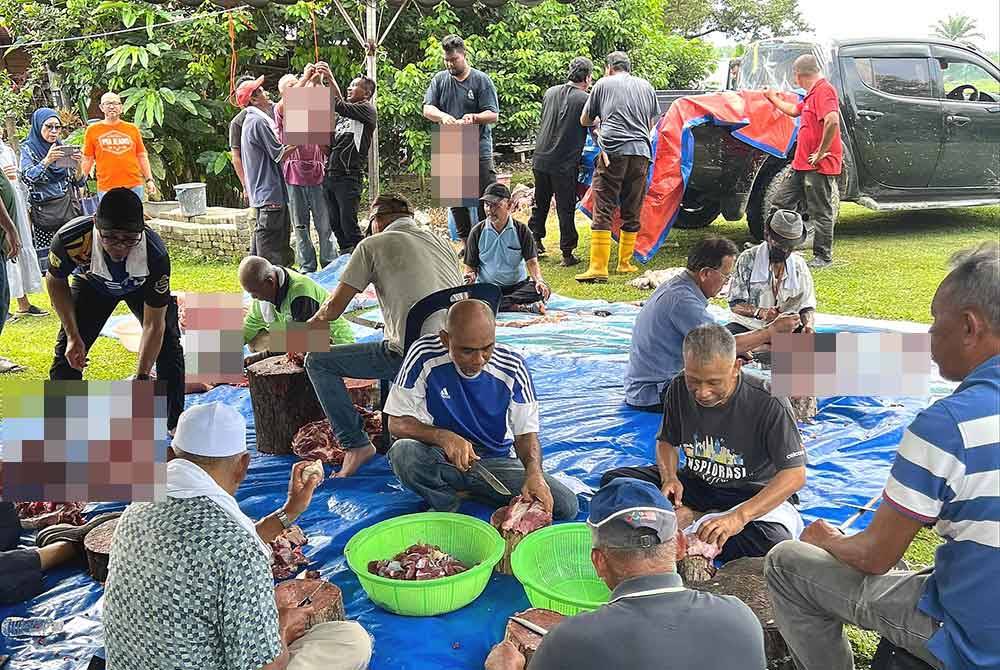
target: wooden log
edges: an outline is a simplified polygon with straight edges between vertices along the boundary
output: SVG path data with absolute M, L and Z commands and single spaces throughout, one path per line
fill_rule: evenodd
M 794 415 L 797 421 L 807 423 L 813 423 L 818 410 L 817 400 L 815 396 L 800 396 L 796 397 L 789 397 L 790 404 Z
M 290 454 L 292 441 L 297 431 L 307 423 L 326 417 L 304 368 L 289 360 L 282 354 L 258 362 L 248 367 L 247 373 L 254 417 L 258 452 L 273 454 Z
M 88 571 L 95 580 L 102 584 L 107 581 L 109 559 L 113 543 L 114 533 L 118 523 L 118 517 L 101 524 L 88 532 L 84 540 L 84 546 L 88 564 Z
M 763 572 L 764 558 L 742 558 L 728 563 L 721 568 L 711 580 L 689 584 L 690 588 L 719 595 L 735 596 L 748 605 L 758 619 L 764 632 L 765 650 L 769 670 L 794 670 L 794 666 L 788 649 L 775 623 L 772 605 Z
M 275 600 L 279 608 L 295 608 L 305 597 L 310 597 L 310 602 L 299 608 L 308 613 L 306 628 L 307 630 L 315 625 L 331 621 L 343 621 L 345 617 L 344 605 L 341 589 L 335 585 L 322 579 L 307 579 L 293 579 L 282 582 L 275 587 Z
M 508 621 L 505 633 L 504 640 L 512 642 L 525 657 L 525 668 L 527 666 L 542 640 L 542 636 L 513 621 Z M 550 631 L 561 622 L 564 617 L 561 613 L 541 608 L 532 608 L 522 612 L 517 612 L 514 616 L 525 619 Z
M 716 572 L 713 561 L 703 556 L 697 555 L 690 555 L 685 557 L 677 562 L 677 572 L 681 577 L 685 585 L 688 585 L 709 580 L 715 576 Z

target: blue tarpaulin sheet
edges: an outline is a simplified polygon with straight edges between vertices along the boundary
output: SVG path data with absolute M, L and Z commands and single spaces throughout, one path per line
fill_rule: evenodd
M 582 494 L 581 519 L 585 518 L 590 493 L 604 471 L 617 466 L 652 463 L 659 417 L 630 409 L 623 402 L 622 382 L 632 326 L 638 307 L 553 297 L 550 308 L 571 312 L 567 319 L 519 328 L 503 327 L 505 321 L 526 319 L 525 315 L 501 315 L 498 339 L 523 351 L 533 375 L 541 407 L 541 435 L 546 468 Z M 298 522 L 310 538 L 305 553 L 324 577 L 342 588 L 348 617 L 359 621 L 374 637 L 373 670 L 481 669 L 489 648 L 503 636 L 506 617 L 529 606 L 522 588 L 513 577 L 495 575 L 475 603 L 447 615 L 424 618 L 401 617 L 383 611 L 370 603 L 341 554 L 347 541 L 359 530 L 390 517 L 426 510 L 418 497 L 402 489 L 384 458 L 377 458 L 348 480 L 327 480 L 317 491 L 310 508 Z M 805 522 L 820 517 L 840 524 L 881 491 L 904 428 L 932 398 L 821 397 L 816 423 L 802 427 L 809 458 L 808 481 L 800 495 Z M 65 622 L 66 633 L 38 642 L 0 639 L 0 655 L 10 654 L 9 670 L 74 670 L 86 667 L 91 656 L 103 645 L 97 602 L 102 588 L 79 569 L 62 568 L 46 576 L 46 591 L 33 601 L 0 609 L 0 620 L 8 616 L 53 616 Z M 293 458 L 254 453 L 248 476 L 236 495 L 242 509 L 254 519 L 270 514 L 284 502 Z M 205 394 L 188 396 L 188 406 L 218 400 L 236 407 L 249 420 L 249 445 L 255 445 L 251 406 L 248 390 L 222 385 Z M 919 329 L 923 326 L 818 316 L 818 330 L 864 332 Z M 463 510 L 487 520 L 490 509 L 470 503 Z M 946 394 L 951 387 L 937 378 L 931 384 L 934 395 Z M 95 505 L 93 512 L 122 508 L 120 504 Z M 337 273 L 326 273 L 322 283 L 331 286 Z M 364 339 L 380 337 L 378 331 L 369 331 Z M 868 517 L 862 517 L 854 528 L 864 527 Z M 25 535 L 24 545 L 31 546 L 31 536 Z

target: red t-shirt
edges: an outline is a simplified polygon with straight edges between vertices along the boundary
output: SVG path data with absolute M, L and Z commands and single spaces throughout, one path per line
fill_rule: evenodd
M 816 170 L 823 175 L 840 175 L 842 167 L 843 153 L 839 126 L 828 150 L 830 154 L 818 163 L 815 167 L 808 162 L 808 156 L 817 151 L 822 141 L 824 127 L 823 119 L 829 112 L 838 112 L 839 108 L 838 96 L 834 87 L 825 79 L 819 79 L 798 105 L 800 123 L 795 154 L 792 164 L 793 169 L 805 171 Z

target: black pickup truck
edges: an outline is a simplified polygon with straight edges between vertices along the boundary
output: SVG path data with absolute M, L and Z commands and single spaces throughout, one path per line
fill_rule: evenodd
M 826 78 L 836 87 L 840 101 L 844 167 L 839 183 L 840 200 L 855 202 L 874 211 L 975 206 L 1000 202 L 1000 68 L 976 51 L 949 41 L 892 39 L 843 40 L 824 45 L 801 39 L 773 39 L 752 44 L 744 56 L 730 62 L 728 90 L 773 88 L 795 90 L 791 64 L 801 54 L 812 53 L 818 56 Z M 746 215 L 751 234 L 759 240 L 777 181 L 790 167 L 791 159 L 778 159 L 733 138 L 724 127 L 705 125 L 694 128 L 695 145 L 694 164 L 676 224 L 680 228 L 707 227 L 721 213 L 726 220 L 735 221 Z M 678 97 L 709 91 L 664 91 L 658 93 L 663 111 Z

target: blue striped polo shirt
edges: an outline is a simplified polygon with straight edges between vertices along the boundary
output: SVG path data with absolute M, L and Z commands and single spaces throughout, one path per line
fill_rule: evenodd
M 977 366 L 951 395 L 941 399 L 919 414 L 904 433 L 884 494 L 885 501 L 902 513 L 923 523 L 932 523 L 946 542 L 937 549 L 934 569 L 917 607 L 942 625 L 928 643 L 928 649 L 950 670 L 970 668 L 1000 668 L 1000 619 L 997 607 L 1000 579 L 1000 354 Z
M 425 424 L 449 430 L 468 440 L 481 458 L 510 457 L 515 436 L 538 432 L 538 405 L 531 376 L 522 357 L 512 349 L 500 344 L 495 345 L 491 358 L 476 377 L 470 378 L 461 373 L 438 335 L 427 335 L 414 342 L 390 391 L 384 410 L 390 416 L 410 416 Z

